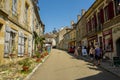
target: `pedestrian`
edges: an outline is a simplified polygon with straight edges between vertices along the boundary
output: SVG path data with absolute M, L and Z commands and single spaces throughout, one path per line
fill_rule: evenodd
M 78 55 L 81 56 L 81 46 L 79 46 L 78 49 Z
M 98 45 L 94 46 L 96 47 L 95 50 L 95 58 L 96 60 L 95 65 L 100 65 L 101 56 L 102 54 L 101 50 Z
M 93 46 L 92 45 L 89 51 L 90 60 L 93 61 L 95 53 L 95 50 Z
M 83 46 L 82 49 L 82 56 L 87 56 L 87 50 L 86 46 Z
M 77 59 L 78 55 L 78 48 L 76 46 L 75 49 L 74 55 Z

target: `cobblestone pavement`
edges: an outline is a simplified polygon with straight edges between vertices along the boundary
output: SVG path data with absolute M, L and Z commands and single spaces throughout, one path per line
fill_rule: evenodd
M 120 78 L 114 75 L 102 68 L 95 66 L 93 66 L 93 64 L 89 62 L 84 60 L 85 59 L 77 59 L 70 55 L 64 51 L 59 50 L 55 49 L 52 49 L 52 51 L 48 59 L 40 66 L 38 68 L 34 73 L 29 80 L 120 80 Z

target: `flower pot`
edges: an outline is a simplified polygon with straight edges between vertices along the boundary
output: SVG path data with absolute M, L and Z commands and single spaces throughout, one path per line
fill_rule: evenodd
M 44 55 L 42 53 L 41 58 L 44 58 Z
M 42 61 L 41 58 L 37 58 L 36 61 L 37 62 L 41 62 Z
M 23 71 L 28 71 L 30 69 L 28 68 L 30 67 L 26 66 L 21 67 L 23 68 Z

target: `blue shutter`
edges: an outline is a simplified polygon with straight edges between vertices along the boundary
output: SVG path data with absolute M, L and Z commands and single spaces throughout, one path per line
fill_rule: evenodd
M 22 51 L 21 44 L 21 32 L 18 32 L 18 56 L 21 56 L 22 52 L 21 49 Z
M 7 26 L 6 25 L 5 32 L 5 39 L 4 52 L 6 54 L 8 54 L 10 50 L 9 42 L 10 40 L 10 28 Z M 5 56 L 6 56 L 6 55 L 5 54 Z

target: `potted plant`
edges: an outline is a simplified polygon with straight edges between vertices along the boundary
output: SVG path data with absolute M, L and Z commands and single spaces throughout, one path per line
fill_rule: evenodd
M 36 61 L 37 62 L 41 62 L 42 60 L 41 61 L 41 56 L 40 52 L 36 51 L 36 53 L 35 53 L 37 58 Z
M 29 59 L 30 58 L 27 58 L 25 59 L 18 64 L 22 65 L 23 72 L 24 71 L 28 71 L 31 63 Z

